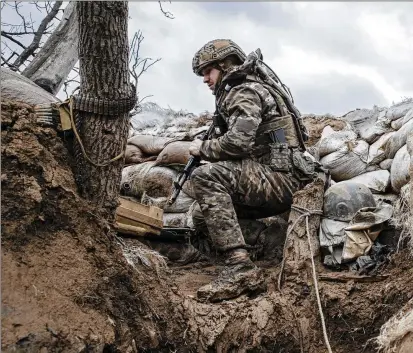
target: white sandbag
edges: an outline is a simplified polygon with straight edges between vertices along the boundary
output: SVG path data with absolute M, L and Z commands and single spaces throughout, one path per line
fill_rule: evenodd
M 410 178 L 409 172 L 410 162 L 410 155 L 407 150 L 407 145 L 404 145 L 396 154 L 393 161 L 391 169 L 391 183 L 392 187 L 396 192 L 400 192 L 400 190 L 403 186 L 409 182 Z
M 378 164 L 385 159 L 386 159 L 385 151 L 385 147 L 387 142 L 395 132 L 390 132 L 384 134 L 376 141 L 371 145 L 369 149 L 369 153 L 367 163 L 368 165 L 377 164 Z
M 385 149 L 385 154 L 387 159 L 395 158 L 394 157 L 395 155 L 398 150 L 405 144 L 406 144 L 407 138 L 409 135 L 413 134 L 413 120 L 410 120 L 405 124 L 389 138 L 386 144 Z
M 151 197 L 145 193 L 142 195 L 141 202 L 142 204 L 150 206 L 155 206 L 162 209 L 167 213 L 179 213 L 188 212 L 191 206 L 195 201 L 195 200 L 186 194 L 182 191 L 181 191 L 175 202 L 171 205 L 168 204 L 169 197 Z
M 380 162 L 380 165 L 379 165 L 381 169 L 385 170 L 389 170 L 390 171 L 393 160 L 394 159 L 385 159 L 384 161 Z
M 61 101 L 59 99 L 42 88 L 26 77 L 14 71 L 0 67 L 1 77 L 1 97 L 33 105 L 41 104 L 56 103 Z
M 361 138 L 371 144 L 377 140 L 380 136 L 386 133 L 391 131 L 391 120 L 386 117 L 386 111 L 382 111 L 379 115 L 376 122 L 372 125 L 368 126 L 364 129 L 359 132 Z
M 402 117 L 398 119 L 391 122 L 391 128 L 395 130 L 399 130 L 403 125 L 404 117 Z
M 389 185 L 390 181 L 390 175 L 389 171 L 385 170 L 378 170 L 371 172 L 365 173 L 350 179 L 350 181 L 356 182 L 362 184 L 366 186 L 374 193 L 382 193 L 386 190 Z
M 413 108 L 409 110 L 403 118 L 403 120 L 402 125 L 406 124 L 406 123 L 412 119 L 413 119 Z
M 358 135 L 354 131 L 350 130 L 337 131 L 333 130 L 330 126 L 326 126 L 323 130 L 321 137 L 318 144 L 318 150 L 320 158 L 321 158 L 329 154 L 337 151 L 341 148 L 347 143 L 351 141 L 355 141 Z
M 408 151 L 412 159 L 413 157 L 413 134 L 410 134 L 407 139 L 406 143 L 407 147 L 407 151 Z M 411 166 L 413 169 L 413 162 Z
M 332 179 L 336 181 L 341 181 L 350 179 L 365 172 L 367 167 L 367 163 L 369 144 L 365 141 L 359 140 L 354 143 L 350 142 L 335 152 L 329 154 L 321 159 L 320 163 L 331 172 Z
M 374 109 L 357 109 L 349 112 L 344 115 L 342 119 L 349 122 L 354 128 L 357 133 L 366 130 L 369 126 L 373 126 L 377 120 L 379 113 L 385 109 L 379 109 L 379 108 L 375 107 Z
M 399 195 L 392 193 L 385 193 L 383 194 L 373 194 L 373 197 L 377 205 L 382 202 L 387 202 L 385 203 L 393 204 L 399 197 Z
M 387 109 L 386 113 L 386 117 L 392 121 L 393 121 L 405 116 L 412 108 L 413 110 L 413 101 L 405 101 L 396 104 Z
M 170 227 L 179 228 L 186 227 L 188 222 L 188 217 L 187 213 L 164 213 L 163 216 L 163 223 L 164 227 Z
M 173 181 L 177 177 L 177 172 L 170 168 L 154 166 L 154 162 L 144 162 L 144 163 L 132 165 L 123 168 L 121 186 L 124 194 L 140 198 L 144 192 L 151 197 L 167 197 L 171 194 Z

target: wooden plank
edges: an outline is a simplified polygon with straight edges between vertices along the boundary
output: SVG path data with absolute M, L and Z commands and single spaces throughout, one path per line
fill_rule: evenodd
M 145 214 L 139 213 L 135 211 L 128 208 L 122 207 L 124 206 L 119 206 L 117 209 L 116 214 L 125 218 L 127 218 L 138 222 L 152 226 L 156 228 L 161 228 L 163 227 L 163 223 L 162 219 L 159 219 L 148 216 Z
M 156 235 L 160 235 L 161 229 L 163 228 L 159 228 L 153 227 L 149 225 L 138 222 L 134 220 L 117 215 L 116 216 L 116 220 L 117 224 L 121 224 L 135 226 L 145 229 L 147 232 Z
M 137 212 L 162 221 L 163 217 L 163 210 L 160 208 L 153 206 L 149 206 L 141 204 L 137 202 L 132 201 L 125 198 L 120 197 L 120 202 L 123 207 Z
M 119 233 L 134 235 L 139 236 L 143 236 L 147 235 L 147 230 L 141 227 L 134 226 L 120 223 L 117 223 L 117 229 Z
M 361 282 L 375 282 L 382 281 L 388 278 L 390 276 L 385 274 L 383 275 L 375 275 L 371 276 L 367 275 L 359 275 L 348 273 L 331 273 L 329 274 L 320 274 L 319 277 L 320 281 L 325 281 L 346 282 L 350 281 Z

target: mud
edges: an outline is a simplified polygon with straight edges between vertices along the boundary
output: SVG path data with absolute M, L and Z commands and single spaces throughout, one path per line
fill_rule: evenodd
M 308 146 L 312 146 L 320 139 L 323 129 L 328 125 L 332 127 L 336 131 L 342 130 L 346 126 L 346 122 L 335 117 L 329 115 L 321 116 L 314 116 L 308 115 L 310 116 L 304 116 L 304 123 L 309 133 L 310 137 L 306 145 Z
M 265 269 L 268 292 L 255 297 L 242 296 L 234 300 L 216 304 L 199 303 L 194 296 L 197 288 L 206 283 L 218 273 L 220 266 L 200 263 L 184 266 L 172 265 L 165 269 L 129 263 L 123 254 L 123 244 L 102 217 L 100 211 L 79 197 L 71 168 L 73 162 L 61 134 L 53 129 L 36 125 L 32 107 L 14 102 L 2 101 L 2 279 L 2 351 L 7 352 L 208 352 L 300 352 L 298 322 L 303 303 L 314 303 L 314 287 L 296 287 L 298 292 L 293 296 L 276 290 L 279 267 L 277 262 L 258 263 Z M 389 262 L 382 267 L 380 274 L 389 275 L 385 280 L 370 283 L 351 280 L 344 283 L 319 280 L 320 292 L 330 342 L 335 353 L 358 352 L 370 353 L 377 351 L 369 339 L 378 335 L 381 325 L 400 309 L 413 295 L 413 262 L 406 249 L 390 257 Z M 320 336 L 320 318 L 316 316 L 307 318 L 309 335 Z M 309 353 L 326 351 L 321 340 Z M 318 271 L 328 272 L 318 264 Z

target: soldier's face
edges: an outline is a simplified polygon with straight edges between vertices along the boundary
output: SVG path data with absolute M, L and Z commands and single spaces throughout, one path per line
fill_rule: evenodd
M 211 66 L 208 66 L 210 67 L 206 67 L 202 72 L 203 76 L 203 82 L 207 84 L 210 89 L 210 90 L 214 91 L 216 83 L 217 83 L 219 79 L 220 71 L 217 69 Z

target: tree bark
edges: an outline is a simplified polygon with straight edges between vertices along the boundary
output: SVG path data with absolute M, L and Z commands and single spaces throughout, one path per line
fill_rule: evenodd
M 80 94 L 89 96 L 116 100 L 130 95 L 128 64 L 128 38 L 127 34 L 128 6 L 127 2 L 108 1 L 76 2 L 79 25 L 79 55 L 81 86 Z M 129 123 L 127 112 L 118 116 L 107 116 L 84 112 L 80 111 L 76 120 L 76 125 L 87 155 L 96 163 L 102 164 L 125 151 Z M 82 196 L 107 210 L 112 216 L 117 206 L 120 187 L 121 173 L 124 163 L 124 157 L 104 167 L 98 167 L 88 162 L 83 153 L 79 149 L 79 143 L 75 141 L 75 156 L 77 165 L 76 176 L 76 181 Z
M 75 10 L 75 2 L 71 1 L 65 9 L 64 14 L 60 23 L 56 29 L 50 36 L 39 52 L 32 61 L 22 73 L 25 76 L 55 96 L 59 92 L 65 80 L 76 63 L 78 59 L 78 27 L 77 14 Z

